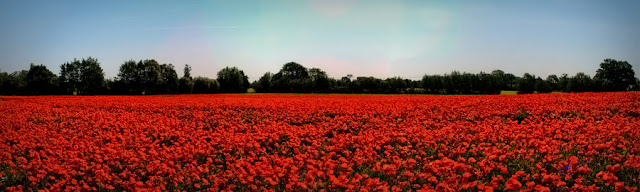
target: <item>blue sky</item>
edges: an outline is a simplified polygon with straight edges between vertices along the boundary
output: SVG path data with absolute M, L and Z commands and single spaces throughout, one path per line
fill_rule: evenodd
M 336 79 L 349 74 L 383 78 L 395 76 L 418 79 L 425 74 L 443 74 L 455 70 L 471 72 L 490 71 L 500 69 L 519 76 L 526 72 L 545 77 L 550 74 L 585 72 L 593 77 L 600 62 L 606 58 L 628 61 L 640 77 L 640 1 L 594 1 L 590 0 L 536 1 L 373 1 L 344 0 L 238 1 L 223 0 L 219 1 L 19 1 L 0 1 L 0 70 L 10 72 L 28 68 L 30 63 L 44 64 L 56 74 L 63 62 L 90 56 L 98 58 L 108 78 L 116 76 L 120 65 L 126 60 L 155 59 L 162 63 L 172 63 L 181 77 L 184 64 L 191 64 L 194 75 L 213 77 L 224 66 L 236 66 L 245 71 L 252 82 L 268 71 L 277 72 L 285 62 L 295 61 L 309 67 L 319 67 Z

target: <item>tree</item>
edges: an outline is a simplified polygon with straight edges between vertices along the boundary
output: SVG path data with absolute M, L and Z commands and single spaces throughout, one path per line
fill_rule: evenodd
M 605 61 L 600 64 L 600 68 L 598 69 L 594 78 L 602 81 L 602 86 L 605 91 L 626 91 L 633 87 L 635 83 L 635 73 L 633 70 L 631 65 L 626 61 L 618 61 L 609 58 L 604 60 Z
M 391 77 L 393 78 L 389 78 L 385 79 L 385 83 L 383 83 L 387 86 L 386 89 L 388 89 L 384 92 L 391 93 L 404 93 L 404 91 L 407 87 L 407 83 L 400 77 Z
M 570 78 L 566 73 L 560 76 L 550 75 L 545 79 L 526 73 L 521 77 L 498 70 L 487 73 L 483 72 L 473 73 L 455 71 L 442 75 L 424 75 L 421 80 L 404 79 L 400 77 L 381 79 L 373 77 L 354 77 L 350 74 L 339 79 L 329 78 L 324 70 L 317 68 L 306 69 L 303 65 L 293 62 L 286 63 L 279 72 L 274 74 L 267 72 L 259 79 L 250 84 L 244 72 L 235 67 L 226 67 L 218 72 L 216 80 L 203 77 L 191 78 L 191 67 L 185 64 L 183 77 L 179 78 L 172 64 L 160 64 L 152 59 L 136 61 L 130 60 L 123 63 L 116 78 L 107 81 L 97 59 L 89 57 L 64 63 L 61 67 L 59 80 L 55 75 L 51 76 L 48 69 L 42 65 L 32 65 L 30 69 L 12 73 L 0 72 L 0 94 L 52 94 L 56 93 L 93 94 L 104 93 L 108 90 L 113 94 L 160 94 L 185 93 L 244 92 L 250 87 L 260 92 L 287 92 L 294 93 L 317 92 L 352 93 L 424 93 L 447 94 L 498 94 L 502 90 L 516 90 L 520 93 L 526 93 L 559 91 L 572 92 L 597 91 L 623 91 L 640 89 L 640 80 L 634 77 L 635 73 L 628 62 L 605 59 L 593 78 L 581 72 Z
M 160 73 L 161 79 L 159 88 L 161 93 L 168 94 L 176 93 L 178 90 L 178 86 L 179 80 L 176 72 L 173 65 L 171 64 L 164 64 L 160 65 Z
M 640 91 L 640 79 L 636 78 L 635 79 L 635 84 L 633 88 L 630 90 L 639 91 Z
M 305 67 L 300 64 L 293 62 L 288 63 L 284 64 L 281 70 L 273 76 L 273 89 L 278 92 L 292 92 L 296 93 L 305 92 L 309 92 L 311 87 L 312 82 L 309 73 Z
M 521 79 L 519 80 L 518 87 L 518 94 L 524 94 L 533 93 L 535 89 L 536 79 L 536 77 L 535 76 L 528 73 L 525 73 Z
M 60 78 L 60 85 L 65 93 L 68 94 L 76 94 L 79 90 L 81 79 L 81 71 L 80 69 L 82 64 L 80 60 L 75 59 L 71 62 L 67 62 L 61 65 Z
M 519 78 L 513 74 L 509 73 L 507 73 L 504 75 L 504 79 L 506 83 L 506 88 L 502 90 L 515 90 L 517 89 L 517 85 L 519 81 Z
M 421 84 L 422 82 L 422 87 L 427 93 L 438 94 L 443 90 L 443 77 L 440 75 L 424 75 Z
M 129 94 L 133 94 L 140 93 L 142 89 L 141 80 L 140 74 L 137 63 L 133 60 L 126 61 L 120 66 L 116 81 L 119 86 L 121 86 L 125 93 Z
M 270 72 L 266 72 L 256 83 L 255 87 L 253 88 L 258 92 L 265 93 L 272 92 L 272 76 L 273 76 Z
M 68 94 L 74 93 L 79 94 L 95 94 L 104 93 L 106 89 L 105 86 L 105 82 L 104 73 L 97 59 L 90 57 L 86 58 L 82 58 L 81 60 L 74 59 L 72 62 L 67 62 L 61 65 L 60 79 L 60 83 L 64 92 Z
M 567 87 L 569 83 L 570 79 L 566 73 L 563 73 L 558 79 L 558 83 L 556 89 L 557 90 L 565 92 L 569 92 Z
M 535 90 L 539 93 L 550 93 L 552 90 L 551 86 L 546 81 L 539 77 L 537 77 L 535 81 Z
M 204 77 L 197 77 L 193 79 L 193 93 L 201 94 L 208 93 L 215 93 L 219 91 L 220 87 L 219 83 L 214 79 L 212 79 Z
M 126 87 L 126 92 L 130 94 L 159 94 L 174 93 L 178 90 L 179 82 L 174 68 L 172 64 L 159 64 L 156 60 L 148 59 L 137 62 L 131 60 L 127 61 L 121 65 L 118 77 L 119 84 Z
M 152 59 L 148 59 L 143 61 L 139 61 L 137 65 L 141 84 L 140 88 L 143 94 L 154 94 L 158 93 L 158 85 L 161 84 L 161 76 L 160 65 L 156 60 Z
M 463 91 L 460 93 L 466 94 L 470 94 L 474 93 L 475 89 L 478 85 L 479 80 L 475 74 L 464 72 L 462 75 L 461 91 Z
M 26 89 L 27 87 L 27 93 L 33 95 L 53 94 L 56 90 L 57 84 L 56 86 L 57 77 L 54 73 L 49 70 L 43 65 L 37 65 L 31 64 L 29 70 L 26 75 L 25 80 L 27 84 Z
M 20 70 L 22 71 L 17 71 L 12 73 L 2 72 L 0 74 L 0 94 L 5 95 L 19 95 L 24 94 L 24 90 L 26 86 L 27 85 L 25 81 L 28 71 L 26 70 Z
M 421 86 L 425 91 L 427 93 L 433 93 L 433 91 L 435 88 L 435 84 L 434 80 L 435 80 L 434 76 L 424 74 L 422 79 L 421 82 Z
M 313 85 L 312 89 L 316 92 L 327 92 L 329 89 L 330 84 L 329 79 L 329 78 L 326 73 L 326 72 L 318 68 L 311 68 L 309 71 L 309 76 L 311 80 L 312 85 Z
M 105 80 L 105 94 L 117 95 L 118 94 L 124 94 L 124 93 L 120 88 L 118 84 L 116 83 L 115 78 L 110 78 L 106 79 Z
M 333 81 L 333 85 L 331 89 L 332 92 L 341 93 L 350 93 L 354 92 L 351 89 L 351 79 L 352 75 L 351 74 L 347 74 L 349 75 L 343 77 L 338 80 L 332 79 L 329 80 L 332 81 Z
M 217 73 L 217 80 L 220 85 L 220 91 L 227 93 L 246 93 L 247 89 L 249 85 L 248 77 L 244 73 L 243 71 L 235 67 L 225 67 Z
M 500 93 L 501 90 L 511 90 L 508 86 L 507 78 L 507 74 L 505 74 L 505 72 L 501 70 L 495 70 L 491 72 L 491 76 L 493 80 L 493 84 L 495 85 L 495 89 L 497 89 L 497 93 Z
M 405 92 L 406 93 L 415 94 L 420 93 L 424 93 L 423 89 L 421 88 L 422 84 L 420 80 L 418 80 L 404 79 L 404 81 L 407 86 Z
M 7 95 L 11 94 L 11 91 L 13 91 L 11 79 L 11 76 L 6 72 L 1 72 L 0 70 L 0 94 L 3 95 Z
M 187 64 L 186 63 L 183 72 L 183 77 L 180 78 L 179 81 L 178 85 L 179 89 L 179 93 L 185 94 L 189 94 L 192 93 L 192 92 L 194 85 L 192 78 L 190 74 L 191 70 L 191 67 Z
M 553 91 L 559 91 L 558 86 L 560 80 L 559 79 L 556 75 L 549 75 L 545 80 L 547 85 L 548 85 L 552 92 Z
M 81 83 L 80 85 L 81 91 L 87 94 L 95 94 L 104 93 L 105 80 L 104 75 L 103 69 L 101 68 L 100 64 L 97 59 L 90 57 L 86 59 L 82 59 L 81 78 Z
M 380 79 L 373 77 L 358 77 L 351 83 L 355 84 L 353 86 L 353 91 L 359 93 L 383 93 L 383 91 L 385 87 L 385 82 L 381 79 Z
M 300 64 L 293 62 L 289 62 L 284 65 L 278 74 L 279 74 L 284 77 L 290 79 L 302 79 L 310 77 L 306 68 Z
M 480 73 L 476 74 L 468 74 L 467 76 L 468 82 L 470 79 L 471 89 L 469 93 L 474 94 L 495 94 L 500 92 L 500 90 L 496 83 L 495 85 L 494 79 L 492 75 L 481 71 Z
M 584 92 L 591 91 L 593 87 L 592 80 L 589 76 L 581 72 L 579 72 L 573 77 L 569 79 L 567 86 L 567 92 Z
M 443 78 L 443 87 L 446 93 L 449 94 L 461 94 L 463 91 L 465 84 L 463 77 L 463 75 L 458 71 L 453 71 L 449 74 L 445 74 Z
M 192 69 L 190 65 L 186 64 L 185 65 L 183 72 L 184 72 L 183 77 L 190 78 L 191 78 L 191 71 Z

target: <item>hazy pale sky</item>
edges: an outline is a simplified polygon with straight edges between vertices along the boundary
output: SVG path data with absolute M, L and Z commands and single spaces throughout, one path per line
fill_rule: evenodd
M 246 72 L 252 82 L 268 71 L 277 72 L 285 62 L 295 61 L 309 68 L 318 67 L 337 78 L 350 74 L 383 78 L 394 76 L 417 79 L 426 74 L 444 74 L 453 70 L 475 72 L 499 69 L 519 76 L 526 72 L 545 77 L 550 74 L 585 72 L 593 77 L 600 63 L 606 58 L 628 61 L 640 77 L 640 0 L 594 0 L 530 1 L 519 0 L 493 1 L 436 1 L 420 0 L 412 1 L 336 0 L 246 1 L 242 0 L 200 1 L 80 1 L 58 0 L 54 1 L 6 0 L 0 2 L 0 71 L 14 71 L 28 68 L 30 63 L 44 64 L 56 74 L 64 62 L 91 56 L 98 59 L 108 78 L 116 77 L 120 64 L 127 60 L 155 59 L 161 63 L 172 63 L 181 77 L 184 64 L 190 64 L 193 69 L 192 75 L 214 77 L 224 66 L 235 66 Z

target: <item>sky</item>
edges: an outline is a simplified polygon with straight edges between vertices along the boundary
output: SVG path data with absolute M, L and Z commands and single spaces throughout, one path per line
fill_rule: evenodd
M 434 1 L 321 0 L 259 1 L 232 0 L 190 1 L 129 1 L 117 0 L 109 1 L 59 0 L 53 1 L 7 0 L 0 2 L 0 71 L 11 72 L 29 68 L 30 63 L 46 65 L 53 73 L 59 73 L 61 64 L 77 58 L 95 57 L 100 62 L 107 78 L 116 77 L 121 64 L 128 60 L 154 59 L 161 63 L 172 63 L 181 77 L 185 63 L 193 67 L 192 75 L 215 78 L 218 71 L 227 66 L 234 66 L 244 71 L 252 82 L 267 72 L 277 73 L 286 62 L 297 62 L 309 68 L 315 67 L 325 70 L 330 77 L 339 78 L 348 75 L 384 78 L 396 76 L 419 80 L 424 74 L 444 74 L 456 70 L 464 72 L 490 72 L 497 69 L 520 76 L 526 72 L 539 76 L 567 73 L 571 76 L 580 71 L 592 76 L 605 58 L 628 61 L 640 78 L 640 0 L 582 0 Z

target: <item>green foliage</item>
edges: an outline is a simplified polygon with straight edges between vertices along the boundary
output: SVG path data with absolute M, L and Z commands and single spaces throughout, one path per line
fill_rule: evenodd
M 560 79 L 555 75 L 549 75 L 545 80 L 547 84 L 551 90 L 552 91 L 558 91 L 563 89 L 559 88 Z
M 373 77 L 358 77 L 352 82 L 353 86 L 354 92 L 359 93 L 383 93 L 383 91 L 385 87 L 384 81 L 380 79 Z
M 404 93 L 404 91 L 408 86 L 404 79 L 403 79 L 400 77 L 393 77 L 391 78 L 387 78 L 383 84 L 387 86 L 385 88 L 391 92 L 396 93 Z
M 550 93 L 552 91 L 552 87 L 549 84 L 549 82 L 544 80 L 539 77 L 537 77 L 535 83 L 535 89 L 537 93 Z
M 276 92 L 282 92 L 299 93 L 310 92 L 311 85 L 312 81 L 306 68 L 298 63 L 290 62 L 283 65 L 282 69 L 272 77 L 272 89 Z
M 191 78 L 191 72 L 192 68 L 187 64 L 185 64 L 184 71 L 183 69 L 184 73 L 183 77 L 186 78 Z
M 574 77 L 570 78 L 567 84 L 566 91 L 567 92 L 580 92 L 593 91 L 593 82 L 591 78 L 587 75 L 581 72 L 578 72 Z
M 192 93 L 194 85 L 193 80 L 190 78 L 186 78 L 184 77 L 179 79 L 179 93 L 184 94 L 188 94 Z
M 220 84 L 214 79 L 207 78 L 205 77 L 197 77 L 193 79 L 193 89 L 192 93 L 200 94 L 209 93 L 215 93 L 219 92 L 220 88 Z
M 192 93 L 194 85 L 193 79 L 192 79 L 190 74 L 191 70 L 191 68 L 187 63 L 184 68 L 184 72 L 183 77 L 179 79 L 178 83 L 178 87 L 179 93 L 184 94 L 188 94 Z
M 216 79 L 200 77 L 194 79 L 191 75 L 192 68 L 188 65 L 184 67 L 183 76 L 179 78 L 172 64 L 160 64 L 152 59 L 136 61 L 130 60 L 123 63 L 116 78 L 107 80 L 97 59 L 89 57 L 62 64 L 59 78 L 43 65 L 32 65 L 30 69 L 11 73 L 0 72 L 0 95 L 75 94 L 86 95 L 99 94 L 168 94 L 179 93 L 183 94 L 198 93 L 246 93 L 249 88 L 256 92 L 263 93 L 275 92 L 284 93 L 353 93 L 376 94 L 505 94 L 500 90 L 516 90 L 520 93 L 587 92 L 640 90 L 640 80 L 634 77 L 635 73 L 628 62 L 605 59 L 593 78 L 581 72 L 573 76 L 563 74 L 559 76 L 549 75 L 546 79 L 527 73 L 520 77 L 496 69 L 490 73 L 471 73 L 455 71 L 442 75 L 424 75 L 420 81 L 395 77 L 383 79 L 370 76 L 355 77 L 350 74 L 338 79 L 330 78 L 326 72 L 319 68 L 308 69 L 303 65 L 293 62 L 285 63 L 278 73 L 267 72 L 257 80 L 250 84 L 247 75 L 236 67 L 225 67 L 218 72 Z
M 33 95 L 54 94 L 57 89 L 57 76 L 49 70 L 43 65 L 37 65 L 31 64 L 29 70 L 26 75 L 25 80 L 26 84 L 27 94 Z
M 272 76 L 273 76 L 270 72 L 266 72 L 257 82 L 255 82 L 253 86 L 252 86 L 256 92 L 272 92 Z
M 161 93 L 165 94 L 169 94 L 177 92 L 179 84 L 179 80 L 176 72 L 173 65 L 171 64 L 164 64 L 160 65 L 160 82 L 158 86 L 158 92 Z
M 166 94 L 175 93 L 178 91 L 179 81 L 173 65 L 171 64 L 160 64 L 156 61 L 152 59 L 142 60 L 136 63 L 135 61 L 131 60 L 127 61 L 121 65 L 117 80 L 121 90 L 126 94 L 139 94 L 143 92 L 146 94 Z
M 528 117 L 532 115 L 531 114 L 524 110 L 521 110 L 519 113 L 515 114 L 510 117 L 513 120 L 518 121 L 519 124 L 523 121 Z
M 306 68 L 300 64 L 294 62 L 291 62 L 284 64 L 281 70 L 280 71 L 277 75 L 282 77 L 283 78 L 292 79 L 290 80 L 297 79 L 304 79 L 309 77 L 309 74 Z
M 513 82 L 510 82 L 515 80 L 515 76 L 512 74 L 506 74 L 504 71 L 500 70 L 495 70 L 491 72 L 491 76 L 496 89 L 499 90 L 511 90 L 514 88 L 509 86 Z M 512 78 L 513 76 L 513 80 Z
M 525 73 L 522 78 L 518 81 L 518 94 L 527 94 L 534 93 L 535 90 L 536 78 L 535 76 L 528 73 Z
M 461 73 L 457 71 L 452 71 L 451 73 L 442 75 L 427 75 L 423 76 L 421 84 L 425 93 L 436 94 L 499 94 L 501 90 L 507 90 L 514 89 L 515 81 L 516 77 L 512 74 L 505 73 L 500 70 L 495 70 L 490 73 L 481 72 L 477 74 L 469 73 Z
M 313 68 L 309 70 L 309 77 L 311 80 L 312 88 L 313 92 L 327 92 L 331 86 L 329 78 L 326 73 L 326 72 L 318 68 Z
M 26 81 L 25 83 L 26 74 L 29 72 L 26 70 L 20 70 L 22 71 L 17 71 L 12 73 L 2 72 L 0 72 L 0 94 L 5 95 L 16 95 L 23 94 L 23 91 L 26 86 Z
M 217 73 L 217 81 L 220 85 L 220 91 L 227 93 L 245 93 L 249 85 L 248 77 L 244 73 L 243 71 L 235 67 L 225 67 Z
M 600 64 L 600 68 L 596 72 L 594 79 L 597 79 L 601 84 L 604 91 L 626 91 L 631 89 L 635 86 L 637 86 L 635 75 L 631 65 L 626 61 L 617 61 L 613 59 L 607 58 Z
M 79 60 L 75 59 L 73 61 L 62 64 L 61 67 L 60 83 L 65 94 L 71 94 L 75 92 L 81 94 L 102 94 L 106 92 L 106 84 L 103 70 L 100 66 L 100 64 L 97 59 L 91 57 L 87 57 L 89 58 Z
M 444 78 L 440 75 L 424 75 L 422 79 L 422 87 L 424 88 L 427 93 L 435 94 L 439 94 L 442 92 L 443 88 L 443 80 Z
M 557 86 L 555 89 L 560 91 L 567 92 L 567 86 L 570 80 L 570 78 L 567 73 L 560 75 L 559 80 Z
M 26 171 L 22 169 L 13 167 L 11 166 L 7 163 L 1 163 L 0 166 L 0 173 L 2 173 L 7 174 L 0 177 L 0 186 L 15 186 L 20 185 L 25 186 L 29 186 L 29 182 Z

